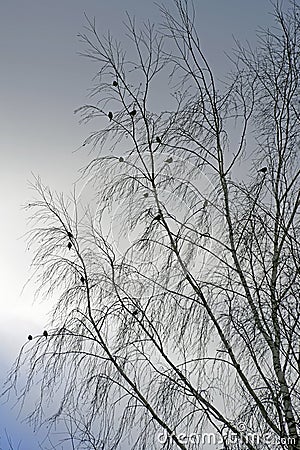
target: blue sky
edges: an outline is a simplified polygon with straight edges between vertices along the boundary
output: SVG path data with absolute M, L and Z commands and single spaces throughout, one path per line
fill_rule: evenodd
M 31 257 L 21 236 L 26 232 L 26 215 L 21 205 L 30 200 L 31 192 L 28 187 L 28 180 L 32 180 L 32 173 L 41 176 L 44 182 L 56 190 L 68 192 L 78 176 L 78 170 L 89 161 L 90 157 L 86 151 L 74 152 L 88 135 L 89 128 L 78 124 L 78 118 L 72 112 L 87 101 L 87 95 L 96 67 L 77 53 L 83 50 L 76 35 L 84 29 L 84 13 L 91 17 L 95 16 L 101 34 L 108 30 L 121 40 L 124 35 L 122 25 L 126 12 L 136 15 L 136 22 L 148 20 L 159 22 L 159 14 L 154 2 L 146 0 L 53 0 L 12 0 L 1 3 L 0 26 L 0 55 L 1 61 L 0 88 L 0 191 L 2 210 L 0 226 L 0 246 L 1 250 L 0 267 L 1 286 L 0 303 L 0 384 L 28 334 L 39 334 L 47 322 L 46 312 L 51 305 L 33 301 L 34 285 L 29 284 L 21 296 L 21 290 L 29 275 Z M 255 29 L 272 23 L 270 2 L 266 0 L 195 0 L 199 35 L 205 52 L 220 79 L 229 65 L 224 52 L 230 52 L 234 45 L 232 34 L 244 43 L 247 39 L 255 46 Z M 15 443 L 21 442 L 20 450 L 38 450 L 37 438 L 29 428 L 16 418 L 17 410 L 11 410 L 13 402 L 8 403 L 0 406 L 0 449 L 6 450 L 6 445 L 3 441 L 3 431 L 5 427 Z M 168 0 L 164 3 L 172 8 L 172 1 Z

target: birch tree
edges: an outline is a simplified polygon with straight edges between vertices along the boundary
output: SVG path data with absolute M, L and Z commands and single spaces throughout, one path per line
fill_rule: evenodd
M 278 4 L 273 5 L 274 28 L 259 31 L 257 48 L 244 47 L 238 42 L 231 56 L 232 70 L 223 82 L 219 81 L 202 49 L 192 3 L 184 0 L 174 0 L 175 12 L 159 6 L 163 24 L 157 27 L 149 23 L 139 28 L 129 16 L 126 31 L 131 43 L 126 49 L 109 34 L 103 37 L 98 33 L 95 21 L 88 19 L 85 31 L 80 36 L 85 46 L 83 52 L 97 67 L 90 103 L 77 110 L 83 122 L 92 122 L 96 130 L 82 144 L 90 148 L 92 157 L 81 176 L 96 192 L 93 201 L 87 206 L 76 193 L 68 198 L 54 193 L 37 178 L 34 184 L 37 195 L 27 207 L 33 212 L 27 245 L 35 251 L 32 265 L 39 284 L 37 295 L 51 297 L 54 304 L 47 336 L 35 336 L 24 347 L 10 375 L 6 389 L 18 388 L 20 400 L 24 402 L 34 384 L 40 388 L 40 398 L 28 419 L 36 425 L 47 421 L 52 431 L 58 423 L 68 424 L 64 438 L 71 448 L 124 449 L 174 449 L 205 448 L 205 444 L 224 449 L 300 449 L 299 432 L 300 313 L 299 294 L 299 52 L 300 32 L 299 5 L 292 1 L 285 10 Z M 27 383 L 19 387 L 18 375 L 24 364 L 28 371 Z

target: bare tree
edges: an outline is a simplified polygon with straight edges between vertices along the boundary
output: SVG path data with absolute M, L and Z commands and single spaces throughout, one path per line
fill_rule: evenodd
M 244 48 L 238 43 L 232 56 L 233 70 L 224 83 L 218 82 L 203 52 L 195 26 L 195 12 L 190 1 L 175 0 L 176 13 L 160 6 L 163 24 L 158 30 L 149 23 L 140 30 L 128 16 L 127 35 L 132 43 L 127 52 L 109 35 L 100 37 L 94 22 L 88 19 L 87 31 L 80 36 L 87 46 L 84 53 L 98 65 L 90 104 L 78 109 L 84 122 L 92 120 L 100 127 L 83 142 L 99 152 L 84 170 L 83 176 L 96 190 L 95 200 L 86 208 L 75 193 L 70 199 L 55 195 L 37 179 L 34 185 L 39 197 L 28 206 L 35 210 L 28 244 L 36 249 L 33 266 L 39 282 L 38 295 L 53 296 L 55 300 L 48 336 L 33 337 L 27 352 L 22 352 L 7 383 L 7 391 L 18 386 L 18 373 L 23 364 L 29 365 L 27 382 L 19 394 L 22 402 L 39 378 L 40 398 L 29 420 L 37 424 L 45 420 L 52 425 L 71 419 L 68 434 L 73 448 L 138 449 L 161 448 L 201 448 L 207 442 L 224 449 L 300 449 L 299 432 L 299 332 L 299 200 L 299 57 L 300 29 L 299 6 L 293 1 L 285 12 L 279 5 L 273 5 L 275 28 L 260 31 L 258 49 Z M 55 393 L 60 400 L 57 410 L 47 408 Z M 157 91 L 167 105 L 156 111 Z
M 13 440 L 12 439 L 6 429 L 4 429 L 4 433 L 6 442 L 6 448 L 9 450 L 20 450 L 21 442 L 20 440 L 17 446 L 14 446 Z M 0 436 L 0 448 L 1 450 L 3 449 L 2 444 L 3 446 L 2 438 L 1 434 Z

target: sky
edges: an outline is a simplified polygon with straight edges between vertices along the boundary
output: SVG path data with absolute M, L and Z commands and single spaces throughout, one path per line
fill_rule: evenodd
M 22 206 L 31 199 L 32 193 L 28 183 L 33 180 L 33 174 L 41 176 L 43 182 L 58 191 L 69 192 L 77 178 L 79 169 L 87 164 L 92 156 L 85 150 L 76 151 L 88 135 L 90 128 L 78 123 L 79 117 L 73 114 L 74 110 L 88 101 L 88 90 L 92 85 L 92 79 L 97 67 L 78 54 L 83 50 L 77 35 L 85 25 L 84 12 L 90 17 L 95 17 L 101 35 L 108 31 L 122 42 L 125 32 L 122 23 L 125 19 L 125 12 L 135 16 L 137 23 L 148 20 L 159 23 L 159 12 L 152 0 L 10 0 L 1 2 L 0 18 L 0 193 L 2 210 L 0 226 L 0 386 L 29 333 L 40 334 L 47 322 L 47 312 L 51 305 L 37 301 L 33 302 L 34 285 L 30 284 L 22 291 L 24 285 L 30 275 L 30 264 L 32 256 L 26 249 L 26 242 L 22 236 L 28 231 L 25 212 Z M 217 75 L 221 78 L 230 66 L 224 52 L 230 52 L 234 45 L 233 35 L 242 42 L 248 41 L 255 46 L 255 31 L 260 26 L 272 25 L 270 1 L 264 0 L 195 0 L 198 32 L 205 52 Z M 38 450 L 38 439 L 29 427 L 22 422 L 23 415 L 17 417 L 18 409 L 12 409 L 13 400 L 6 403 L 0 402 L 0 450 L 6 450 L 8 446 L 3 435 L 5 428 L 15 444 L 20 443 L 20 450 Z M 165 4 L 172 8 L 172 0 L 166 0 Z

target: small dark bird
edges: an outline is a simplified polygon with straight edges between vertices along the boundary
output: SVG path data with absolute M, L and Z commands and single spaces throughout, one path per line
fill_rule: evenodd
M 108 117 L 110 121 L 111 121 L 113 117 L 113 113 L 110 111 L 109 110 Z
M 48 333 L 45 329 L 43 332 L 43 335 L 46 339 L 48 337 Z
M 267 167 L 263 167 L 257 171 L 259 172 L 257 173 L 263 173 L 264 174 L 268 171 Z
M 115 80 L 116 81 L 112 81 L 114 82 L 112 83 L 114 87 L 117 87 L 118 86 L 118 82 Z
M 33 338 L 31 334 L 28 335 L 28 339 L 30 342 Z
M 124 158 L 122 157 L 120 157 L 119 160 L 119 162 L 124 162 Z
M 172 163 L 173 162 L 173 158 L 171 157 L 166 160 L 164 161 L 167 163 Z
M 143 195 L 146 199 L 149 195 L 147 192 L 143 194 Z
M 72 246 L 71 242 L 68 242 L 67 246 L 69 250 L 70 250 Z
M 156 221 L 160 221 L 162 217 L 162 216 L 163 215 L 159 214 L 157 215 L 153 218 L 153 222 L 155 219 Z
M 74 238 L 73 234 L 69 231 L 68 230 L 67 234 L 69 238 L 70 239 Z
M 136 115 L 137 111 L 134 109 L 129 113 L 131 117 L 134 117 Z
M 132 314 L 133 316 L 137 316 L 139 312 L 137 309 L 133 311 Z
M 83 285 L 85 281 L 85 279 L 82 275 L 80 279 L 80 280 Z
M 161 139 L 158 135 L 156 138 L 156 142 L 159 143 L 161 143 Z

